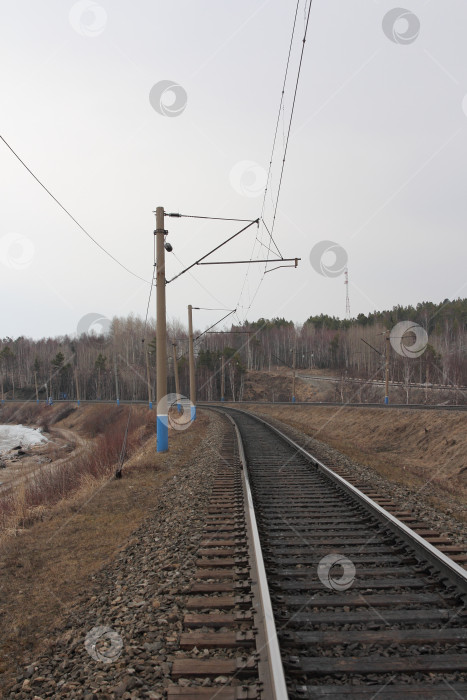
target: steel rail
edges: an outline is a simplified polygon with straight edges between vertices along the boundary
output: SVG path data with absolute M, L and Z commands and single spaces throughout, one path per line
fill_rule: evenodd
M 260 417 L 243 410 L 229 407 L 229 410 L 237 411 L 261 423 L 280 437 L 310 462 L 317 466 L 320 471 L 337 484 L 376 515 L 381 520 L 396 534 L 401 538 L 420 555 L 436 566 L 438 570 L 458 587 L 467 596 L 467 570 L 462 567 L 423 538 L 397 518 L 362 492 L 345 479 L 334 472 L 318 459 L 281 431 Z
M 212 405 L 215 403 L 220 406 L 233 408 L 237 405 L 290 406 L 315 406 L 313 407 L 327 406 L 343 408 L 375 408 L 385 410 L 389 409 L 430 410 L 467 411 L 467 405 L 447 405 L 425 404 L 386 404 L 382 403 L 334 402 L 326 401 L 314 402 L 310 401 L 306 402 L 276 401 L 265 401 L 243 400 L 241 401 L 209 402 L 198 401 L 198 405 L 202 406 L 207 404 Z
M 289 696 L 287 689 L 275 622 L 256 518 L 248 470 L 241 433 L 233 417 L 217 408 L 212 410 L 218 410 L 230 420 L 234 426 L 237 439 L 240 459 L 242 466 L 242 480 L 246 496 L 245 511 L 251 537 L 249 542 L 251 555 L 252 573 L 252 587 L 254 595 L 257 599 L 259 609 L 257 614 L 258 620 L 258 634 L 260 662 L 258 666 L 260 682 L 263 686 L 262 696 L 267 700 L 288 700 Z
M 232 404 L 239 405 L 292 406 L 313 406 L 318 407 L 323 406 L 327 406 L 343 408 L 376 408 L 384 410 L 390 409 L 409 410 L 436 410 L 459 411 L 467 411 L 467 405 L 406 404 L 361 403 L 324 402 L 304 402 L 278 401 L 273 402 L 267 401 L 252 401 L 245 400 L 232 402 L 230 401 L 216 403 L 221 407 L 229 406 Z M 4 402 L 0 402 L 0 407 L 12 404 L 36 404 L 36 398 L 30 399 L 5 399 Z M 80 399 L 80 405 L 90 404 L 117 405 L 116 400 Z M 119 405 L 148 405 L 148 399 L 135 400 L 125 399 L 119 399 Z M 68 403 L 73 404 L 77 403 L 77 399 L 54 399 L 52 405 Z M 214 402 L 199 401 L 197 406 L 212 406 Z M 45 406 L 45 399 L 40 399 L 40 404 Z

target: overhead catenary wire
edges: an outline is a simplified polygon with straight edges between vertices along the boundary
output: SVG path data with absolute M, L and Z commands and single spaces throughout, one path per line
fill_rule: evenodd
M 273 243 L 280 257 L 283 257 L 273 237 L 273 226 L 270 231 L 264 219 L 265 208 L 268 190 L 271 182 L 272 167 L 281 117 L 284 109 L 284 99 L 287 80 L 296 26 L 299 7 L 301 0 L 297 0 L 288 52 L 279 106 L 276 121 L 272 146 L 261 211 L 261 219 L 269 235 L 269 250 L 270 252 Z M 244 316 L 244 322 L 262 284 L 267 266 L 266 262 L 264 269 L 263 274 L 253 295 Z M 250 265 L 246 272 L 237 305 L 239 307 L 247 281 L 250 270 Z M 277 209 L 277 205 L 280 189 L 279 189 L 276 199 L 275 211 Z M 282 167 L 281 180 L 285 159 L 285 148 Z M 253 255 L 255 243 L 252 252 L 250 257 L 254 256 Z M 267 257 L 269 258 L 269 251 Z
M 267 196 L 268 186 L 270 182 L 271 175 L 277 136 L 279 128 L 281 112 L 283 109 L 284 97 L 292 49 L 299 6 L 301 0 L 297 0 L 294 17 L 292 30 L 285 70 L 280 102 L 277 117 L 269 165 L 265 188 L 262 205 L 261 216 L 264 222 L 264 213 L 266 200 Z M 273 241 L 272 232 L 268 231 L 270 236 L 270 241 L 276 243 Z M 279 249 L 276 247 L 280 255 Z
M 141 281 L 150 284 L 149 281 L 136 274 L 122 263 L 96 240 L 77 220 L 69 211 L 52 193 L 34 173 L 21 158 L 7 141 L 0 134 L 0 139 L 23 166 L 38 183 L 68 216 L 92 242 L 123 269 L 130 274 Z
M 292 105 L 291 110 L 284 151 L 281 170 L 278 187 L 271 229 L 271 238 L 274 231 L 278 205 L 281 189 L 288 147 L 290 136 L 292 122 L 294 114 L 296 100 L 301 71 L 302 64 L 310 17 L 312 4 L 312 0 L 310 0 L 308 8 L 304 33 L 297 74 Z

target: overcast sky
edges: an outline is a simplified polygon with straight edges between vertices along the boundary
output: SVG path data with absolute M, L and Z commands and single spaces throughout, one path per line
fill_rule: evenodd
M 185 214 L 256 219 L 261 211 L 295 9 L 295 0 L 186 0 L 170 1 L 86 0 L 1 0 L 0 45 L 1 66 L 1 135 L 70 212 L 104 248 L 142 279 L 151 280 L 156 206 Z M 319 312 L 345 317 L 344 264 L 348 264 L 351 315 L 429 300 L 436 302 L 467 295 L 465 248 L 467 145 L 467 5 L 464 0 L 407 0 L 399 12 L 390 0 L 313 0 L 273 239 L 284 257 L 301 257 L 298 269 L 280 269 L 264 275 L 264 265 L 200 266 L 167 286 L 167 316 L 186 321 L 186 306 L 237 308 L 236 322 L 280 315 L 300 323 Z M 75 333 L 80 319 L 91 312 L 107 317 L 146 314 L 150 285 L 127 273 L 90 241 L 0 142 L 0 280 L 2 299 L 1 336 L 43 337 Z M 242 224 L 171 218 L 165 220 L 174 253 L 166 254 L 168 279 L 236 231 Z M 305 0 L 301 0 L 283 108 L 264 215 L 267 226 L 271 226 L 307 11 Z M 212 257 L 213 261 L 264 257 L 269 238 L 263 225 L 252 227 Z M 199 311 L 194 324 L 202 329 L 224 315 L 218 311 Z M 178 87 L 158 97 L 171 83 Z M 155 293 L 149 313 L 155 317 Z

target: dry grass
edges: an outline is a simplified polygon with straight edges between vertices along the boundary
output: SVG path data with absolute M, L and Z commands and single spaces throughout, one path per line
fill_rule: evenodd
M 17 665 L 26 665 L 36 659 L 41 649 L 64 629 L 72 609 L 86 596 L 91 576 L 125 547 L 132 532 L 138 528 L 158 501 L 161 487 L 165 480 L 188 463 L 193 452 L 206 435 L 209 418 L 201 414 L 197 420 L 196 429 L 171 434 L 169 453 L 157 454 L 154 432 L 147 439 L 144 424 L 135 431 L 135 439 L 144 441 L 125 466 L 122 480 L 85 477 L 78 492 L 43 512 L 44 518 L 3 543 L 0 554 L 0 691 L 10 686 L 16 674 Z
M 49 507 L 77 492 L 87 483 L 107 478 L 114 473 L 122 454 L 125 432 L 128 424 L 128 435 L 125 448 L 125 457 L 131 455 L 143 442 L 154 424 L 154 416 L 147 409 L 130 411 L 128 406 L 115 409 L 111 406 L 91 406 L 80 409 L 80 432 L 93 435 L 95 439 L 83 442 L 82 447 L 77 454 L 42 467 L 17 486 L 0 495 L 0 532 L 10 532 L 20 527 L 26 527 L 43 514 L 44 508 Z M 62 405 L 46 413 L 35 413 L 33 417 L 39 423 L 45 419 L 56 426 L 66 426 L 74 416 L 76 409 L 68 405 Z M 60 450 L 52 445 L 47 452 L 50 459 L 57 460 L 63 456 Z
M 445 508 L 444 495 L 465 507 L 467 500 L 467 414 L 460 412 L 409 410 L 398 410 L 289 406 L 276 407 L 266 406 L 250 406 L 249 410 L 272 416 L 312 437 L 330 445 L 355 461 L 370 467 L 392 482 L 402 484 L 411 488 L 419 488 L 429 482 L 439 494 L 439 498 L 430 496 L 429 500 L 435 505 Z

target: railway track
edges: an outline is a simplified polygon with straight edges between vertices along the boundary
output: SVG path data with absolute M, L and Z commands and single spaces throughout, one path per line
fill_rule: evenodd
M 277 401 L 273 402 L 269 401 L 235 401 L 234 406 L 243 405 L 300 406 L 330 406 L 354 408 L 377 408 L 383 410 L 401 409 L 406 410 L 432 410 L 455 411 L 467 411 L 467 404 L 454 405 L 424 404 L 386 404 L 382 403 L 334 402 L 325 401 L 315 402 L 311 401 L 305 402 Z M 116 400 L 108 400 L 80 399 L 80 406 L 91 404 L 106 405 L 148 405 L 148 400 L 134 400 L 120 399 L 118 404 Z M 10 399 L 0 402 L 0 408 L 12 404 L 16 404 L 21 405 L 27 403 L 36 403 L 32 398 L 27 400 L 17 399 Z M 52 404 L 76 404 L 76 400 L 64 399 L 55 399 Z M 201 407 L 213 404 L 211 402 L 199 401 L 197 405 Z M 223 406 L 226 404 L 219 402 L 218 406 Z M 41 400 L 41 404 L 44 405 L 44 400 Z
M 463 566 L 467 557 L 436 534 L 413 521 L 405 511 L 399 514 L 406 522 L 382 507 L 388 504 L 374 493 L 365 494 L 340 475 L 330 471 L 270 425 L 240 410 L 223 409 L 237 427 L 225 445 L 198 561 L 198 569 L 188 602 L 180 644 L 181 650 L 205 649 L 203 658 L 176 657 L 172 671 L 174 683 L 186 682 L 186 687 L 175 684 L 168 689 L 168 698 L 236 700 L 243 698 L 273 698 L 348 700 L 442 699 L 467 698 L 467 571 Z M 211 678 L 218 685 L 202 687 Z

